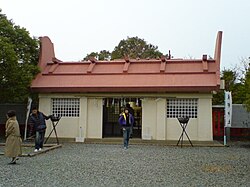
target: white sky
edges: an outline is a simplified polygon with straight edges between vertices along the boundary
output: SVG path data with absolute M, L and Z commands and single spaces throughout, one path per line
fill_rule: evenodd
M 98 52 L 105 49 L 111 51 L 123 39 L 130 37 L 137 36 L 154 45 L 158 46 L 160 51 L 166 54 L 170 48 L 172 55 L 176 58 L 201 58 L 203 54 L 214 56 L 214 51 L 216 36 L 219 30 L 223 30 L 221 69 L 234 67 L 236 64 L 240 64 L 241 58 L 248 58 L 250 55 L 250 0 L 144 0 L 38 0 L 0 0 L 0 7 L 3 13 L 16 24 L 25 28 L 30 32 L 31 36 L 49 36 L 54 44 L 56 56 L 59 59 L 65 61 L 78 61 L 84 58 L 88 52 Z

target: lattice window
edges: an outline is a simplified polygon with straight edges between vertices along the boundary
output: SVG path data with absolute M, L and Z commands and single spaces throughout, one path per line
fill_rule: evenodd
M 67 117 L 79 117 L 80 103 L 80 99 L 78 98 L 52 98 L 51 103 L 52 101 L 52 114 L 56 116 Z
M 198 99 L 167 99 L 167 118 L 171 118 L 186 117 L 186 116 L 190 118 L 197 118 L 198 103 Z

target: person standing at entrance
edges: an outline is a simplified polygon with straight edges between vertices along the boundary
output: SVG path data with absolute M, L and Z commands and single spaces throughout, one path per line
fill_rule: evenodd
M 33 127 L 35 131 L 35 148 L 34 152 L 36 152 L 41 151 L 43 147 L 44 139 L 46 128 L 46 124 L 45 120 L 51 119 L 49 118 L 52 116 L 47 116 L 42 113 L 43 112 L 38 111 L 38 109 L 35 105 L 32 109 L 32 113 L 31 113 L 29 121 L 29 125 L 33 126 Z
M 21 145 L 22 142 L 20 132 L 19 126 L 18 122 L 16 118 L 16 112 L 13 110 L 11 110 L 7 112 L 6 117 L 7 115 L 6 130 L 6 137 L 5 152 L 5 156 L 13 158 L 12 159 L 12 161 L 8 164 L 16 164 L 16 160 L 18 160 L 18 156 L 19 156 L 22 154 Z
M 128 108 L 125 108 L 123 113 L 120 115 L 119 120 L 118 119 L 120 125 L 121 125 L 123 132 L 123 141 L 124 149 L 128 149 L 129 140 L 130 136 L 130 132 L 131 126 L 132 126 L 134 122 L 134 118 L 133 117 L 131 113 L 130 115 Z
M 131 115 L 132 113 L 133 119 L 134 117 L 134 110 L 130 105 L 128 102 L 126 105 L 126 107 L 128 110 Z M 132 124 L 130 130 L 130 132 L 129 137 L 132 138 L 133 134 L 133 128 L 134 124 Z

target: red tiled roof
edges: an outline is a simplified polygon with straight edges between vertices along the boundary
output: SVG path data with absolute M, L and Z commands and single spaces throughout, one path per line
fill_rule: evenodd
M 101 61 L 69 62 L 63 62 L 55 58 L 53 45 L 48 37 L 44 37 L 40 38 L 41 42 L 41 49 L 39 63 L 42 71 L 33 81 L 31 87 L 32 90 L 40 93 L 53 92 L 82 92 L 86 93 L 95 92 L 174 92 L 209 92 L 219 89 L 220 79 L 220 62 L 221 44 L 222 32 L 218 32 L 215 53 L 215 58 L 210 60 L 205 57 L 204 55 L 202 59 L 194 60 L 168 59 L 139 59 L 141 60 L 132 59 L 108 61 Z

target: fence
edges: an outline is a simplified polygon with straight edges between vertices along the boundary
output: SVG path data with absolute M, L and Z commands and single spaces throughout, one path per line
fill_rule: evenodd
M 4 137 L 5 133 L 5 124 L 7 119 L 6 117 L 6 113 L 10 110 L 15 110 L 16 112 L 16 116 L 19 123 L 20 129 L 20 131 L 23 137 L 23 135 L 25 127 L 26 113 L 27 109 L 27 105 L 25 104 L 0 104 L 0 136 Z
M 214 139 L 223 139 L 224 133 L 224 106 L 215 106 L 217 107 L 213 107 L 212 114 L 213 131 L 213 135 Z M 235 125 L 235 126 L 230 127 L 230 138 L 250 138 L 250 128 L 245 128 L 238 126 Z M 237 122 L 235 121 L 240 121 L 238 114 L 237 116 L 235 115 L 233 120 L 235 124 Z M 236 111 L 233 110 L 233 116 Z M 239 108 L 238 104 L 235 108 Z M 234 104 L 233 107 L 234 108 Z

